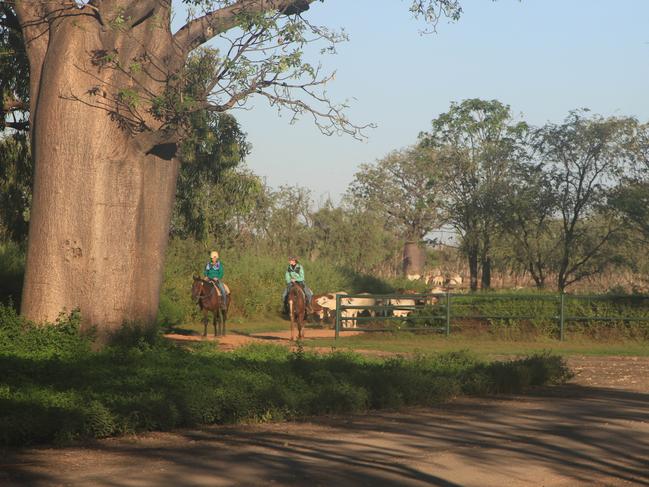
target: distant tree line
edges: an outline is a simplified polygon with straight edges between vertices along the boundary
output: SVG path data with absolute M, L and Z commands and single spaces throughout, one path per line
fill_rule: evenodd
M 451 105 L 450 110 L 432 121 L 431 131 L 420 133 L 418 144 L 390 155 L 374 164 L 362 166 L 350 188 L 352 195 L 367 208 L 375 208 L 394 221 L 403 239 L 422 235 L 445 225 L 454 228 L 459 238 L 460 250 L 466 259 L 471 289 L 490 288 L 493 267 L 496 260 L 526 271 L 539 289 L 547 287 L 550 276 L 557 281 L 551 283 L 560 291 L 613 265 L 641 266 L 646 251 L 649 217 L 649 158 L 649 126 L 629 117 L 600 117 L 582 109 L 571 112 L 562 123 L 534 127 L 514 117 L 509 107 L 496 100 L 470 99 Z

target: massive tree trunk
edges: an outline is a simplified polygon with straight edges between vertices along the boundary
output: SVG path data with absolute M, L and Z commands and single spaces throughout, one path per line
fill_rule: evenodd
M 145 324 L 153 323 L 157 312 L 164 257 L 179 165 L 172 152 L 164 157 L 146 153 L 129 131 L 116 122 L 115 113 L 103 105 L 92 89 L 111 90 L 112 85 L 122 83 L 126 76 L 117 70 L 102 69 L 93 62 L 93 52 L 129 50 L 116 32 L 102 30 L 94 17 L 81 15 L 52 18 L 56 13 L 38 12 L 41 17 L 38 38 L 30 34 L 29 27 L 23 27 L 30 60 L 32 81 L 31 98 L 32 142 L 35 173 L 22 312 L 28 318 L 39 321 L 55 319 L 63 310 L 80 309 L 84 323 L 98 326 L 101 334 L 106 334 L 126 321 L 135 321 Z M 148 33 L 151 42 L 170 33 L 162 28 Z M 28 6 L 23 9 L 18 5 L 24 26 L 30 22 Z M 139 49 L 147 45 L 141 39 L 137 44 Z M 49 15 L 49 22 L 41 20 Z
M 70 64 L 65 64 L 44 69 L 48 80 L 42 87 L 37 115 L 39 122 L 34 131 L 35 176 L 22 313 L 34 320 L 52 320 L 64 309 L 80 308 L 84 322 L 113 329 L 127 320 L 151 323 L 155 318 L 178 167 L 177 160 L 165 160 L 133 150 L 123 134 L 103 112 L 61 99 L 57 94 L 67 88 Z

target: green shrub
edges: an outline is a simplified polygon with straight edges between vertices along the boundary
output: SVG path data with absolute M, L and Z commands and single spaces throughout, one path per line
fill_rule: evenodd
M 464 352 L 438 355 L 421 355 L 414 358 L 374 359 L 348 353 L 316 354 L 299 350 L 295 353 L 278 346 L 253 346 L 230 353 L 218 352 L 207 346 L 182 349 L 163 343 L 129 346 L 112 346 L 97 352 L 84 351 L 74 354 L 43 353 L 43 347 L 30 354 L 19 340 L 15 349 L 5 345 L 0 354 L 3 375 L 0 379 L 0 445 L 21 445 L 42 442 L 63 442 L 81 438 L 97 438 L 146 430 L 160 430 L 200 424 L 268 421 L 331 413 L 344 414 L 375 408 L 396 408 L 408 405 L 431 405 L 468 393 L 516 392 L 527 386 L 562 381 L 568 376 L 561 358 L 544 355 L 514 362 L 487 364 Z
M 25 254 L 23 249 L 18 245 L 10 241 L 0 243 L 0 303 L 9 304 L 19 304 L 21 299 L 25 262 Z

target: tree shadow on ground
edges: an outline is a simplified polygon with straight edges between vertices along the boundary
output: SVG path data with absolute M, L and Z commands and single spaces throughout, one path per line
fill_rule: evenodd
M 11 485 L 92 484 L 98 486 L 139 485 L 335 485 L 402 486 L 509 485 L 513 482 L 528 485 L 552 484 L 537 475 L 551 473 L 559 485 L 649 485 L 649 394 L 611 389 L 570 385 L 539 389 L 526 396 L 508 396 L 495 399 L 466 399 L 438 408 L 413 409 L 403 412 L 377 412 L 362 416 L 328 418 L 302 423 L 220 427 L 148 436 L 135 443 L 124 439 L 98 442 L 82 448 L 76 447 L 57 450 L 29 450 L 4 454 L 5 480 Z

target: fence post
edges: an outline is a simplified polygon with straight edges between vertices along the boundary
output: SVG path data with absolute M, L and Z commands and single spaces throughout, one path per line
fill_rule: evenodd
M 448 337 L 450 334 L 450 293 L 448 290 L 446 293 L 446 336 Z
M 564 335 L 565 315 L 565 311 L 564 307 L 565 303 L 565 293 L 562 291 L 560 295 L 560 311 L 559 315 L 560 327 L 560 341 L 564 341 Z
M 340 312 L 341 296 L 340 294 L 336 294 L 336 313 L 335 334 L 335 340 L 337 340 L 339 336 L 340 326 Z

